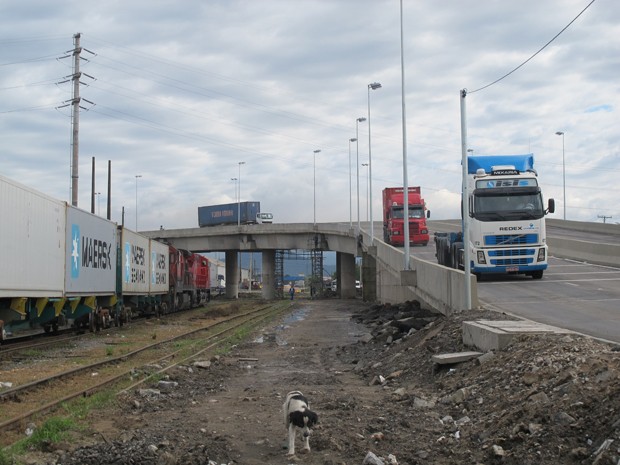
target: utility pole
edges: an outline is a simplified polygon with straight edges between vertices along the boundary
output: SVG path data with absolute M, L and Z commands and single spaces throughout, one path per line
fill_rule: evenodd
M 611 216 L 601 215 L 597 215 L 598 218 L 602 218 L 603 219 L 603 223 L 606 223 L 606 219 L 610 219 L 614 217 Z
M 72 205 L 78 207 L 78 183 L 79 175 L 78 171 L 79 163 L 79 108 L 86 109 L 80 105 L 82 99 L 79 92 L 81 83 L 80 79 L 83 74 L 89 78 L 94 79 L 93 77 L 80 71 L 81 52 L 84 50 L 94 55 L 94 53 L 80 46 L 81 33 L 77 33 L 73 36 L 74 40 L 74 48 L 70 51 L 71 55 L 66 55 L 60 58 L 67 58 L 73 55 L 73 72 L 70 77 L 61 83 L 72 81 L 73 85 L 72 98 L 58 109 L 71 105 L 72 107 L 72 148 L 71 171 L 71 189 Z M 83 100 L 94 106 L 93 102 L 83 99 Z

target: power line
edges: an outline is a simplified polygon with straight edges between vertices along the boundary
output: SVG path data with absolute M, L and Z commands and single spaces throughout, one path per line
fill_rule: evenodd
M 470 94 L 483 90 L 501 81 L 518 70 L 530 61 L 549 45 L 576 21 L 596 0 L 592 0 L 581 12 L 550 40 L 542 47 L 536 52 L 526 60 L 518 66 L 506 74 L 494 81 L 484 86 L 472 91 L 467 92 Z

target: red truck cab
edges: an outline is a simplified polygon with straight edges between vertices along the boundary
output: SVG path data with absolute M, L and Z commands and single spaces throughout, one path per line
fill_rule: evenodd
M 384 241 L 390 245 L 399 246 L 404 246 L 404 189 L 401 187 L 394 187 L 383 189 L 383 219 Z M 427 245 L 430 238 L 425 218 L 430 217 L 430 212 L 426 207 L 424 200 L 421 196 L 421 190 L 419 186 L 408 188 L 408 211 L 409 239 L 410 245 Z

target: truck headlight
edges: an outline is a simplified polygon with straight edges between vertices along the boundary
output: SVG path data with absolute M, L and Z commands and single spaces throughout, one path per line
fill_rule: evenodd
M 477 250 L 477 260 L 479 264 L 486 264 L 486 261 L 485 256 L 483 251 L 479 250 L 478 252 Z
M 544 248 L 540 248 L 538 252 L 537 260 L 538 262 L 542 262 L 545 261 L 546 256 Z
M 428 234 L 428 230 L 426 229 L 422 229 L 421 232 L 421 234 Z
M 394 230 L 392 234 L 395 235 L 400 235 L 400 231 L 396 230 Z

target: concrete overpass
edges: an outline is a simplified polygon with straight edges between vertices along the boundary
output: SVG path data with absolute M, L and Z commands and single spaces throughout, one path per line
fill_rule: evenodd
M 238 296 L 238 255 L 239 251 L 262 252 L 263 298 L 271 299 L 275 298 L 275 255 L 277 250 L 315 250 L 336 252 L 337 275 L 340 298 L 355 298 L 355 257 L 362 257 L 363 300 L 385 303 L 395 303 L 416 299 L 445 314 L 449 314 L 463 310 L 465 298 L 463 272 L 415 257 L 416 249 L 411 248 L 410 270 L 404 270 L 403 249 L 391 247 L 375 236 L 373 245 L 368 234 L 363 228 L 357 236 L 355 225 L 352 229 L 348 223 L 300 223 L 296 224 L 271 224 L 147 231 L 140 234 L 166 241 L 176 247 L 198 252 L 224 251 L 226 255 L 226 296 L 233 299 Z M 548 242 L 554 256 L 620 267 L 620 225 L 554 220 L 548 220 Z M 447 227 L 459 227 L 459 220 L 446 221 L 429 221 L 431 230 L 443 230 Z M 472 308 L 479 307 L 477 283 L 474 278 L 471 282 Z M 374 231 L 382 231 L 382 225 L 376 222 Z
M 362 256 L 362 286 L 364 300 L 395 303 L 417 299 L 447 314 L 464 309 L 463 271 L 451 269 L 413 257 L 410 263 L 412 270 L 404 271 L 403 250 L 387 245 L 375 237 L 373 246 L 367 232 L 363 229 L 358 236 L 355 227 L 351 228 L 347 223 L 300 223 L 296 224 L 275 224 L 218 226 L 212 227 L 169 230 L 141 231 L 146 236 L 167 242 L 175 247 L 197 252 L 225 252 L 226 276 L 226 297 L 238 298 L 239 252 L 262 252 L 263 295 L 264 299 L 274 299 L 276 286 L 276 250 L 315 250 L 336 252 L 336 269 L 340 298 L 355 298 L 355 260 L 357 256 Z M 472 280 L 472 305 L 478 307 L 476 282 Z

